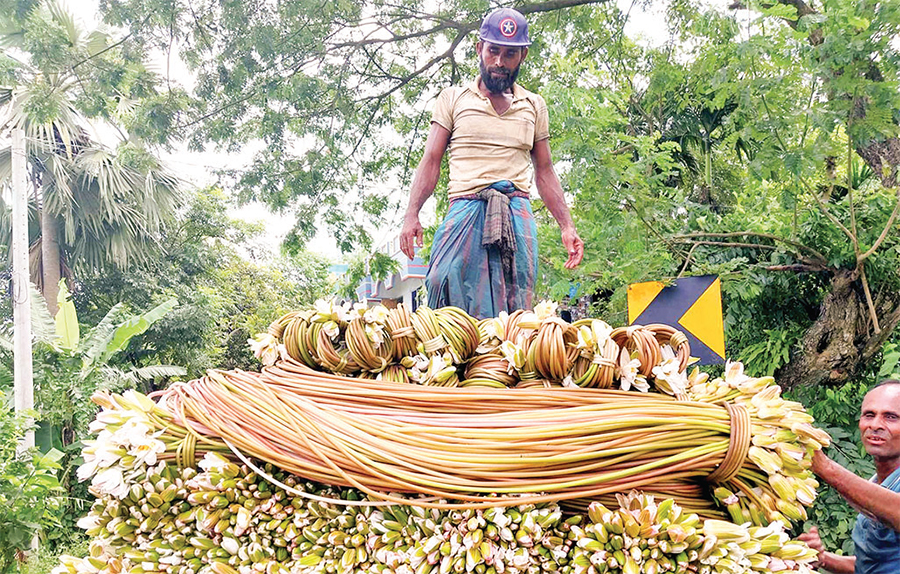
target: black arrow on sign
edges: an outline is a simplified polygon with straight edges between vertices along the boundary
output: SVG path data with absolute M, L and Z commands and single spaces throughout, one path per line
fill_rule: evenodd
M 720 364 L 724 363 L 724 358 L 714 351 L 688 331 L 679 322 L 689 309 L 712 284 L 716 279 L 715 274 L 706 276 L 692 277 L 679 279 L 675 284 L 663 288 L 650 304 L 635 320 L 633 324 L 645 325 L 655 323 L 662 323 L 673 327 L 685 333 L 690 343 L 691 355 L 700 359 L 700 364 Z

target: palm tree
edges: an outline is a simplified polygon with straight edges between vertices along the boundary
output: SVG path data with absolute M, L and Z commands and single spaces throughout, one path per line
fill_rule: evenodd
M 61 55 L 50 59 L 43 53 L 29 54 L 26 50 L 35 46 L 23 29 L 0 36 L 0 41 L 5 47 L 20 50 L 6 53 L 25 54 L 17 68 L 18 84 L 0 91 L 0 103 L 3 107 L 0 123 L 4 128 L 22 127 L 26 135 L 28 164 L 34 205 L 39 215 L 39 234 L 32 246 L 32 278 L 39 287 L 53 314 L 56 310 L 59 278 L 70 272 L 100 272 L 107 264 L 123 267 L 152 253 L 162 220 L 174 211 L 179 199 L 178 182 L 138 140 L 123 133 L 106 105 L 89 116 L 80 109 L 87 102 L 96 102 L 97 93 L 86 93 L 82 64 L 90 59 L 107 56 L 114 47 L 108 35 L 100 30 L 88 32 L 79 27 L 72 16 L 55 0 L 40 3 L 27 18 L 24 26 L 39 23 L 61 33 L 65 39 L 60 48 Z M 119 130 L 124 138 L 114 150 L 103 145 L 90 135 L 98 122 Z M 11 167 L 10 148 L 0 149 L 0 181 L 7 181 Z M 132 104 L 121 93 L 106 97 L 126 113 Z

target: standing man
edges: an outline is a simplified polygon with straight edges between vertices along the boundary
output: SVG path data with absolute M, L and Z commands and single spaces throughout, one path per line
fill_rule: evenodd
M 864 397 L 859 424 L 862 442 L 867 452 L 875 461 L 876 475 L 869 481 L 859 477 L 817 451 L 813 459 L 812 470 L 860 512 L 852 532 L 855 551 L 853 556 L 841 556 L 825 550 L 816 527 L 798 537 L 819 552 L 819 566 L 836 574 L 900 574 L 900 380 L 887 380 L 880 383 Z
M 494 317 L 501 311 L 531 308 L 537 268 L 537 241 L 536 226 L 528 199 L 533 180 L 542 199 L 560 226 L 562 241 L 569 255 L 564 267 L 573 269 L 582 261 L 584 245 L 573 224 L 560 183 L 553 168 L 549 143 L 549 116 L 544 98 L 515 84 L 521 62 L 525 61 L 530 43 L 527 23 L 520 12 L 504 7 L 489 13 L 482 22 L 477 49 L 480 73 L 468 86 L 445 88 L 437 98 L 425 152 L 416 172 L 400 238 L 402 252 L 413 259 L 416 246 L 422 246 L 423 232 L 419 220 L 419 209 L 434 192 L 444 152 L 449 148 L 449 212 L 435 234 L 429 268 L 425 280 L 430 308 L 454 305 L 479 318 Z

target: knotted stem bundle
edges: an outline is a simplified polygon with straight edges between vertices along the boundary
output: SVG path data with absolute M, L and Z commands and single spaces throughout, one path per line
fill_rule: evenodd
M 731 492 L 743 492 L 767 520 L 783 517 L 768 473 L 748 453 L 752 429 L 782 428 L 787 419 L 759 420 L 753 407 L 676 400 L 665 395 L 594 389 L 493 388 L 434 388 L 358 379 L 315 372 L 295 361 L 282 361 L 260 373 L 212 371 L 205 377 L 164 391 L 159 402 L 169 412 L 180 439 L 194 434 L 197 452 L 208 446 L 221 453 L 223 445 L 319 483 L 354 487 L 378 499 L 401 503 L 403 499 L 391 493 L 417 493 L 459 501 L 434 503 L 443 507 L 502 506 L 530 501 L 595 500 L 598 496 L 645 487 L 698 508 L 710 505 L 706 496 L 689 500 L 697 485 L 713 479 Z M 170 450 L 181 446 L 177 439 L 169 443 Z

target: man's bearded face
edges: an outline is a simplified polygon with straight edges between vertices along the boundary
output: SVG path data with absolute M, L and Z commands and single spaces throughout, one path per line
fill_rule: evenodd
M 479 66 L 482 83 L 488 91 L 494 94 L 501 94 L 512 87 L 516 80 L 520 69 L 520 64 L 511 70 L 503 67 L 496 67 L 486 68 L 483 56 L 479 54 Z

